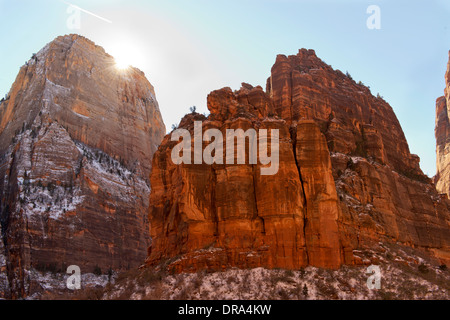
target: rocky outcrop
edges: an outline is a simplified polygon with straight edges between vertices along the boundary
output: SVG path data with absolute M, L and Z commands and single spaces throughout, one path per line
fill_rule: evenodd
M 437 174 L 435 178 L 437 190 L 441 193 L 450 197 L 450 60 L 445 77 L 446 83 L 445 94 L 446 95 L 437 99 L 436 114 L 436 128 L 435 132 L 437 143 Z
M 272 128 L 280 130 L 280 158 L 284 165 L 279 172 L 286 180 L 280 180 L 260 174 L 261 165 L 231 165 L 223 164 L 205 165 L 183 164 L 177 167 L 171 160 L 171 152 L 176 142 L 172 142 L 170 135 L 166 136 L 160 148 L 154 156 L 151 183 L 154 187 L 151 194 L 151 227 L 152 243 L 148 263 L 158 263 L 161 259 L 178 256 L 183 257 L 172 265 L 179 271 L 186 270 L 192 271 L 204 268 L 223 269 L 233 266 L 240 267 L 256 267 L 262 265 L 292 268 L 307 264 L 304 233 L 303 191 L 298 175 L 289 129 L 283 120 L 265 119 L 259 117 L 270 102 L 261 88 L 244 88 L 235 94 L 229 88 L 213 92 L 208 98 L 208 105 L 212 113 L 208 119 L 201 115 L 193 114 L 186 116 L 179 126 L 194 132 L 194 121 L 203 121 L 203 130 L 214 128 L 220 130 L 224 134 L 227 129 L 237 128 L 248 129 Z M 276 203 L 267 196 L 268 191 L 280 198 Z
M 242 268 L 260 267 L 293 269 L 309 265 L 328 268 L 337 268 L 343 264 L 363 264 L 371 261 L 360 257 L 357 250 L 368 246 L 374 248 L 380 242 L 399 243 L 426 251 L 443 262 L 450 263 L 450 202 L 437 194 L 434 184 L 420 170 L 419 157 L 410 153 L 404 134 L 392 109 L 381 97 L 373 97 L 368 88 L 321 61 L 312 50 L 301 50 L 294 56 L 278 56 L 265 92 L 261 88 L 243 84 L 241 90 L 234 92 L 228 88 L 212 92 L 208 97 L 209 117 L 191 113 L 181 121 L 179 128 L 188 130 L 193 138 L 195 131 L 195 121 L 202 121 L 204 130 L 215 127 L 225 136 L 226 129 L 279 129 L 279 169 L 277 175 L 267 176 L 261 175 L 262 163 L 252 164 L 174 164 L 170 155 L 177 142 L 172 141 L 172 133 L 165 137 L 153 160 L 149 216 L 152 239 L 147 265 L 155 265 L 166 259 L 167 266 L 175 271 L 220 270 L 235 266 Z M 258 143 L 268 143 L 259 137 Z M 246 160 L 250 153 L 246 148 Z
M 329 147 L 331 152 L 355 155 L 374 158 L 377 162 L 389 164 L 396 171 L 409 172 L 423 176 L 420 170 L 418 156 L 410 154 L 406 139 L 392 108 L 380 97 L 374 97 L 366 86 L 360 82 L 356 83 L 351 77 L 344 74 L 340 70 L 335 70 L 318 58 L 313 50 L 301 49 L 297 55 L 287 57 L 282 55 L 278 56 L 267 83 L 267 91 L 273 99 L 277 115 L 291 123 L 300 119 L 312 119 L 316 121 L 326 135 Z
M 194 138 L 194 121 L 203 121 L 203 130 L 218 129 L 225 136 L 228 129 L 280 130 L 279 158 L 282 164 L 276 176 L 261 176 L 261 164 L 235 165 L 226 164 L 202 165 L 175 165 L 171 160 L 171 153 L 175 143 L 167 136 L 154 158 L 151 183 L 154 187 L 151 196 L 151 233 L 153 241 L 150 251 L 149 263 L 158 262 L 164 257 L 183 256 L 172 265 L 178 270 L 195 270 L 203 268 L 224 269 L 233 266 L 244 268 L 260 266 L 290 268 L 298 268 L 311 263 L 326 267 L 334 268 L 340 265 L 340 252 L 337 223 L 337 194 L 327 194 L 326 182 L 332 180 L 331 166 L 326 140 L 314 122 L 308 121 L 299 124 L 293 138 L 303 145 L 294 151 L 289 127 L 284 120 L 263 117 L 273 111 L 270 100 L 260 87 L 254 88 L 245 85 L 239 92 L 234 93 L 228 88 L 211 93 L 208 99 L 211 114 L 208 119 L 196 114 L 187 115 L 179 127 L 190 129 Z M 304 190 L 296 162 L 300 163 L 309 180 L 304 182 Z M 324 185 L 313 184 L 312 179 L 324 180 Z M 316 204 L 317 197 L 321 197 L 326 200 Z M 319 215 L 319 208 L 327 211 Z M 321 161 L 324 156 L 329 162 Z M 250 155 L 247 148 L 246 159 Z
M 41 271 L 65 271 L 68 265 L 79 265 L 82 273 L 123 269 L 139 266 L 145 258 L 150 239 L 148 229 L 147 215 L 151 159 L 165 133 L 154 90 L 141 71 L 132 68 L 122 71 L 116 69 L 113 57 L 87 39 L 76 35 L 57 38 L 36 54 L 21 69 L 6 100 L 0 105 L 0 200 L 2 236 L 6 253 L 7 271 L 13 297 L 26 296 L 35 286 L 27 271 L 31 268 Z

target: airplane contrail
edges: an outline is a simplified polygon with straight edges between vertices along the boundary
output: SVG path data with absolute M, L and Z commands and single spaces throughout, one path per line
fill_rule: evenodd
M 108 23 L 112 23 L 112 21 L 95 14 L 78 6 L 71 3 L 67 2 L 63 0 L 60 0 L 60 2 L 64 3 L 73 7 L 79 10 L 97 18 Z

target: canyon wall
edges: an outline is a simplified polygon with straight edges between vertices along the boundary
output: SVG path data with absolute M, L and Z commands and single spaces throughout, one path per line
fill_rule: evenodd
M 217 128 L 225 137 L 227 129 L 279 129 L 279 172 L 271 176 L 261 175 L 262 163 L 249 164 L 249 149 L 246 149 L 247 164 L 174 164 L 170 154 L 178 142 L 172 140 L 173 132 L 165 137 L 153 160 L 149 216 L 152 240 L 146 265 L 156 265 L 163 261 L 173 271 L 221 270 L 231 267 L 247 268 L 258 267 L 297 269 L 308 265 L 335 269 L 344 264 L 368 263 L 357 253 L 360 248 L 377 248 L 379 241 L 407 245 L 427 252 L 444 263 L 450 263 L 450 202 L 439 195 L 431 179 L 424 175 L 419 166 L 419 157 L 410 153 L 406 139 L 392 108 L 380 97 L 373 96 L 368 88 L 320 60 L 313 50 L 301 49 L 297 55 L 288 56 L 278 55 L 265 90 L 244 83 L 238 92 L 227 88 L 212 92 L 208 97 L 209 117 L 194 113 L 187 115 L 181 122 L 178 128 L 188 130 L 193 138 L 195 121 L 202 121 L 203 131 Z M 259 136 L 258 145 L 271 144 Z M 226 156 L 225 149 L 216 151 Z M 210 142 L 203 142 L 205 148 Z
M 450 197 L 450 61 L 449 61 L 445 78 L 446 87 L 445 88 L 445 96 L 438 98 L 436 105 L 436 128 L 435 132 L 437 144 L 437 174 L 435 178 L 437 190 L 441 193 Z
M 165 133 L 165 129 L 153 88 L 140 70 L 132 68 L 119 71 L 115 66 L 114 59 L 101 48 L 85 38 L 76 34 L 57 38 L 32 57 L 21 69 L 6 99 L 0 104 L 0 198 L 2 241 L 5 251 L 6 266 L 12 297 L 26 296 L 37 287 L 28 270 L 65 272 L 68 265 L 78 265 L 83 273 L 127 269 L 141 265 L 145 257 L 150 240 L 146 213 L 150 189 L 149 178 L 152 157 Z

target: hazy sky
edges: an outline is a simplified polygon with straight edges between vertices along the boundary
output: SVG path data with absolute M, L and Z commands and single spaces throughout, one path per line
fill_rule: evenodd
M 277 54 L 296 54 L 299 48 L 314 49 L 319 57 L 334 68 L 349 72 L 356 81 L 361 81 L 370 86 L 373 94 L 380 93 L 393 107 L 405 132 L 411 151 L 421 156 L 421 167 L 430 177 L 436 173 L 434 131 L 436 98 L 443 95 L 444 78 L 450 45 L 450 0 L 408 1 L 383 1 L 347 0 L 339 1 L 311 0 L 168 0 L 149 1 L 145 0 L 118 1 L 0 0 L 0 96 L 8 92 L 20 68 L 32 55 L 57 36 L 72 33 L 84 35 L 103 47 L 112 55 L 124 55 L 132 65 L 142 70 L 155 88 L 161 111 L 168 130 L 195 104 L 199 112 L 207 112 L 206 97 L 210 91 L 228 86 L 238 90 L 241 82 L 264 86 Z M 366 23 L 370 15 L 366 12 L 369 5 L 378 5 L 381 10 L 381 30 L 368 30 Z M 81 11 L 79 29 L 75 24 L 68 2 L 89 12 Z

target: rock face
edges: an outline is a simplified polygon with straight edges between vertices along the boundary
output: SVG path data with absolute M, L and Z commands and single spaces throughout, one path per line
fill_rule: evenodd
M 445 77 L 446 83 L 445 94 L 446 95 L 437 99 L 436 114 L 436 128 L 435 132 L 437 143 L 437 168 L 436 185 L 437 189 L 440 193 L 445 194 L 450 198 L 450 60 Z
M 246 268 L 259 267 L 295 269 L 309 265 L 335 269 L 342 265 L 367 263 L 358 254 L 357 249 L 376 246 L 380 242 L 399 243 L 424 250 L 443 262 L 450 263 L 450 202 L 437 194 L 434 184 L 420 170 L 419 157 L 410 153 L 404 134 L 392 109 L 383 99 L 372 96 L 369 89 L 321 61 L 312 50 L 301 50 L 294 56 L 278 56 L 267 84 L 266 92 L 260 87 L 243 84 L 241 90 L 234 92 L 228 88 L 212 92 L 208 97 L 209 117 L 191 113 L 181 121 L 179 128 L 189 130 L 192 138 L 191 145 L 195 143 L 195 121 L 202 121 L 204 131 L 213 128 L 225 134 L 227 129 L 279 129 L 279 169 L 277 175 L 267 176 L 261 175 L 261 162 L 249 164 L 249 149 L 246 149 L 247 164 L 174 164 L 170 154 L 178 142 L 172 140 L 172 133 L 165 137 L 153 160 L 149 216 L 152 240 L 147 265 L 154 265 L 164 261 L 174 271 L 218 270 L 234 267 Z M 258 143 L 265 143 L 259 135 Z
M 419 159 L 416 155 L 411 155 L 402 129 L 391 107 L 381 98 L 374 97 L 362 83 L 358 84 L 339 70 L 335 71 L 328 65 L 316 57 L 314 50 L 300 50 L 296 56 L 278 56 L 272 70 L 272 74 L 267 83 L 268 94 L 273 98 L 276 111 L 278 115 L 290 123 L 303 119 L 314 119 L 327 137 L 328 144 L 331 152 L 371 157 L 379 163 L 388 164 L 398 171 L 420 174 Z
M 6 258 L 3 241 L 0 241 L 0 299 L 4 299 L 8 297 L 9 284 L 6 271 Z M 1 231 L 1 224 L 0 227 L 0 234 L 2 234 Z
M 151 159 L 165 133 L 165 129 L 153 88 L 141 71 L 131 68 L 122 72 L 115 68 L 114 59 L 89 40 L 77 35 L 56 38 L 22 67 L 7 98 L 0 106 L 0 201 L 2 234 L 12 298 L 27 295 L 34 284 L 26 272 L 31 268 L 41 271 L 65 271 L 68 265 L 78 265 L 84 274 L 100 268 L 104 273 L 110 269 L 124 269 L 140 265 L 145 258 L 150 239 L 148 229 L 147 215 Z

